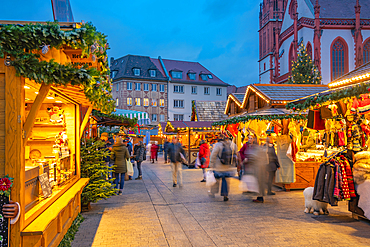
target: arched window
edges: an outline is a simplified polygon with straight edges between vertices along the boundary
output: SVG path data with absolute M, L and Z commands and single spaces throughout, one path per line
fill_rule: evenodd
M 365 40 L 363 47 L 363 58 L 364 64 L 370 61 L 370 39 L 366 39 L 368 40 Z
M 292 64 L 294 60 L 294 47 L 293 42 L 290 47 L 289 54 L 289 62 L 288 60 L 289 66 L 289 70 L 290 72 L 292 68 Z
M 341 38 L 336 38 L 338 39 L 334 40 L 331 46 L 331 79 L 334 80 L 340 77 L 346 73 L 348 72 L 348 47 L 345 41 Z
M 312 47 L 310 43 L 311 42 L 308 42 L 306 48 L 306 52 L 311 59 L 312 61 Z

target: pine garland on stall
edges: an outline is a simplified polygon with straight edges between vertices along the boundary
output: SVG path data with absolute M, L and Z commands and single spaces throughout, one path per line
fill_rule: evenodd
M 312 61 L 310 56 L 307 54 L 305 46 L 302 43 L 299 48 L 298 54 L 297 61 L 292 61 L 292 74 L 293 75 L 288 78 L 288 84 L 321 84 L 321 74 L 317 67 L 316 67 Z

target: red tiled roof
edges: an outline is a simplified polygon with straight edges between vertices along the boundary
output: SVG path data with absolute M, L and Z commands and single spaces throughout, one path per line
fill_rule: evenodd
M 204 67 L 200 63 L 196 62 L 181 61 L 177 60 L 162 59 L 167 71 L 175 70 L 176 69 L 178 71 L 182 71 L 182 79 L 175 79 L 171 77 L 172 81 L 176 82 L 180 82 L 182 81 L 200 83 L 205 84 L 209 83 L 222 85 L 227 86 L 228 84 L 224 82 L 211 72 Z M 202 71 L 203 74 L 208 74 L 212 75 L 213 78 L 206 81 L 202 80 L 199 75 Z M 191 81 L 187 74 L 190 69 L 196 73 L 196 79 Z

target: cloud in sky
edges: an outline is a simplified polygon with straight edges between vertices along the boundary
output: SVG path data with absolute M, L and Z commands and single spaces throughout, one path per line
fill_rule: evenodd
M 99 1 L 95 0 L 83 1 L 70 0 L 75 21 L 91 21 L 99 30 L 108 35 L 110 45 L 109 56 L 117 58 L 128 54 L 149 56 L 191 61 L 198 61 L 224 81 L 230 84 L 241 86 L 258 82 L 258 21 L 259 1 L 251 0 L 235 0 L 231 1 L 217 0 L 194 0 L 180 1 L 160 0 L 156 1 L 148 0 L 124 1 Z M 34 0 L 32 1 L 10 1 L 2 3 L 3 9 L 12 9 L 12 11 L 3 11 L 0 20 L 32 20 L 45 21 L 53 19 L 51 1 Z

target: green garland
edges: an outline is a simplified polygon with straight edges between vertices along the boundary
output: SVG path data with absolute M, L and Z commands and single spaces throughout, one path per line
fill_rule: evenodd
M 296 120 L 306 120 L 307 116 L 306 115 L 294 114 L 290 114 L 286 115 L 251 115 L 236 117 L 213 123 L 212 126 L 225 126 L 238 123 L 245 123 L 252 120 L 257 120 L 261 121 L 266 120 L 268 121 L 277 120 L 291 119 Z
M 67 232 L 64 236 L 58 247 L 70 247 L 72 246 L 72 242 L 74 239 L 74 237 L 78 230 L 80 226 L 80 225 L 84 220 L 84 219 L 81 214 L 78 214 L 76 218 L 72 223 L 71 227 L 69 228 Z
M 123 124 L 124 122 L 128 123 L 128 126 L 126 127 L 135 127 L 135 126 L 137 123 L 138 119 L 136 118 L 134 118 L 132 119 L 126 116 L 117 115 L 113 113 L 109 114 L 106 114 L 96 110 L 93 110 L 92 113 L 93 116 L 108 118 L 113 119 L 119 121 L 121 121 Z
M 369 93 L 370 89 L 369 81 L 366 83 L 360 83 L 353 86 L 335 90 L 330 94 L 322 95 L 317 94 L 306 99 L 303 103 L 299 103 L 291 102 L 286 105 L 286 109 L 291 110 L 298 112 L 306 110 L 312 108 L 317 108 L 321 105 L 325 103 L 332 102 L 336 102 L 348 98 L 355 97 L 359 98 L 361 94 Z
M 82 24 L 80 28 L 76 28 L 66 31 L 61 30 L 58 22 L 49 22 L 45 24 L 8 25 L 0 24 L 0 58 L 8 54 L 15 58 L 9 64 L 16 69 L 17 76 L 22 76 L 31 79 L 38 83 L 61 85 L 81 85 L 88 100 L 92 102 L 94 107 L 108 113 L 114 111 L 114 100 L 111 94 L 111 83 L 109 77 L 110 72 L 107 60 L 107 54 L 106 52 L 108 48 L 106 36 L 100 32 L 90 23 Z M 82 50 L 82 55 L 87 55 L 92 54 L 96 59 L 100 69 L 90 68 L 86 65 L 79 68 L 75 65 L 71 64 L 60 64 L 52 60 L 48 61 L 39 61 L 40 56 L 38 53 L 42 47 L 43 52 L 47 52 L 49 47 L 59 49 L 64 47 L 69 47 Z

